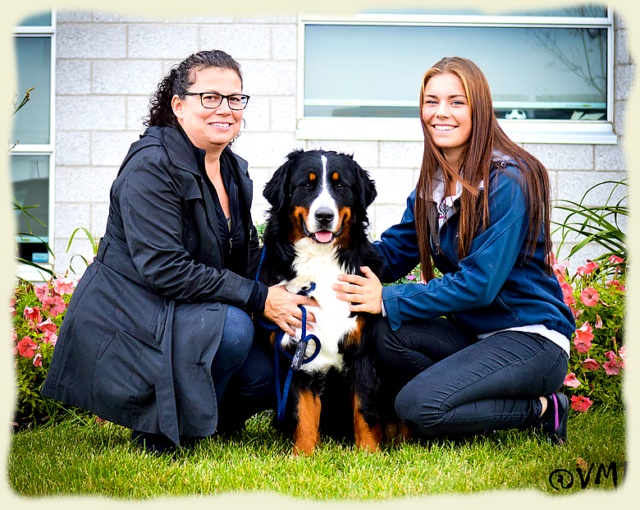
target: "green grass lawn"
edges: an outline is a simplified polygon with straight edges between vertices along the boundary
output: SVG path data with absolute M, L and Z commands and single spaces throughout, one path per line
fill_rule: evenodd
M 155 456 L 141 451 L 130 443 L 130 430 L 111 424 L 99 425 L 92 418 L 86 423 L 67 421 L 13 434 L 8 459 L 8 482 L 18 496 L 95 495 L 119 499 L 146 499 L 165 496 L 216 495 L 233 492 L 268 493 L 319 501 L 341 500 L 368 501 L 439 494 L 454 494 L 511 489 L 531 489 L 550 494 L 570 494 L 578 492 L 611 490 L 622 485 L 625 471 L 626 451 L 625 417 L 622 411 L 592 409 L 586 414 L 572 414 L 569 423 L 569 441 L 560 447 L 547 444 L 540 436 L 528 431 L 500 431 L 487 436 L 461 441 L 439 440 L 423 443 L 414 442 L 385 446 L 382 452 L 373 454 L 354 450 L 351 445 L 328 440 L 310 457 L 291 457 L 291 443 L 271 427 L 271 416 L 265 413 L 250 420 L 242 433 L 230 438 L 209 438 L 174 455 Z M 565 487 L 560 487 L 560 474 Z

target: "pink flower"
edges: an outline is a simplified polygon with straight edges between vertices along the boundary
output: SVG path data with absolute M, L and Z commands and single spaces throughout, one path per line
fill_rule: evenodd
M 15 316 L 17 312 L 16 313 L 15 307 L 16 301 L 15 296 L 11 296 L 10 301 L 10 311 L 13 317 L 14 316 Z
M 587 371 L 593 371 L 597 370 L 600 366 L 598 362 L 592 358 L 588 358 L 583 361 L 582 362 L 583 369 Z
M 25 319 L 34 323 L 39 323 L 42 319 L 40 311 L 41 310 L 37 307 L 25 307 L 24 312 L 23 314 Z
M 575 411 L 583 413 L 587 411 L 591 406 L 593 404 L 592 400 L 587 397 L 581 396 L 575 396 L 575 395 L 571 397 L 571 406 Z
M 73 293 L 76 284 L 75 280 L 65 277 L 60 277 L 55 279 L 53 283 L 55 292 L 60 295 L 71 294 Z
M 625 347 L 624 345 L 619 348 L 618 353 L 621 358 L 623 361 L 624 362 L 626 358 L 626 345 Z
M 407 280 L 412 281 L 416 279 L 415 275 L 411 274 L 410 273 L 407 277 Z
M 580 299 L 584 305 L 589 307 L 594 306 L 599 302 L 599 296 L 597 290 L 592 287 L 588 287 L 583 290 L 580 295 Z
M 53 317 L 55 317 L 61 313 L 66 309 L 67 305 L 64 301 L 60 296 L 45 296 L 43 302 L 43 306 L 49 313 Z
M 618 290 L 622 292 L 626 291 L 625 287 L 619 280 L 615 279 L 606 282 L 607 285 L 615 287 Z
M 604 354 L 610 360 L 603 364 L 603 366 L 607 375 L 619 375 L 621 369 L 624 369 L 624 360 L 620 357 L 613 351 L 609 351 Z
M 613 360 L 608 361 L 603 364 L 603 367 L 605 371 L 608 376 L 615 375 L 619 375 L 620 373 L 621 368 L 622 368 L 620 364 L 616 359 L 611 359 Z
M 603 322 L 601 317 L 597 314 L 596 315 L 595 329 L 601 329 L 603 326 Z
M 556 262 L 554 256 L 552 260 L 552 265 L 553 271 L 557 278 L 560 283 L 564 283 L 566 279 L 567 269 L 569 263 L 566 261 L 562 263 Z
M 30 337 L 26 336 L 16 345 L 17 351 L 22 357 L 31 358 L 34 356 L 35 352 L 38 348 L 38 346 Z
M 579 267 L 576 271 L 578 275 L 583 276 L 583 277 L 591 273 L 600 266 L 596 262 L 592 261 L 588 261 L 588 263 L 584 265 Z
M 44 302 L 44 298 L 49 294 L 49 289 L 47 285 L 48 284 L 42 284 L 40 285 L 36 285 L 35 287 L 35 291 L 36 295 L 38 298 L 42 303 Z
M 48 343 L 55 347 L 58 338 L 57 334 L 52 332 L 46 331 L 44 335 L 44 339 L 45 343 Z
M 577 351 L 583 353 L 588 352 L 591 347 L 591 342 L 595 336 L 592 333 L 592 329 L 591 325 L 586 321 L 580 328 L 575 331 L 574 345 Z
M 565 281 L 560 283 L 563 295 L 563 300 L 567 306 L 572 307 L 575 303 L 575 299 L 573 296 L 573 289 L 568 282 Z
M 57 330 L 57 325 L 50 320 L 52 319 L 46 319 L 46 320 L 37 324 L 38 328 L 42 331 L 46 333 L 47 332 L 51 332 L 55 333 Z
M 37 367 L 41 367 L 42 365 L 42 360 L 43 358 L 41 354 L 39 353 L 35 355 L 33 359 L 33 365 Z
M 571 372 L 565 377 L 564 381 L 564 385 L 572 388 L 576 388 L 580 386 L 583 384 L 579 381 L 575 375 L 575 373 Z
M 613 264 L 620 264 L 624 262 L 624 261 L 622 258 L 615 255 L 611 255 L 608 261 Z

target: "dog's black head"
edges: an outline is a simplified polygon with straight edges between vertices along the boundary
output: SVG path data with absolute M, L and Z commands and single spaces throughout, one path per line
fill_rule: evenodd
M 332 243 L 339 247 L 348 247 L 352 235 L 363 235 L 368 222 L 366 210 L 376 197 L 375 185 L 368 173 L 355 162 L 352 156 L 332 151 L 316 150 L 307 151 L 299 150 L 289 153 L 286 161 L 275 173 L 264 189 L 264 195 L 270 204 L 268 227 L 277 221 L 282 232 L 287 234 L 292 245 L 303 238 L 308 238 L 317 243 L 324 244 Z

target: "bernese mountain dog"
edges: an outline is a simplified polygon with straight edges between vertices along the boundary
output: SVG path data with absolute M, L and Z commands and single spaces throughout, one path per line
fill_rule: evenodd
M 306 308 L 316 317 L 311 339 L 304 343 L 301 363 L 295 352 L 301 339 L 302 328 L 293 339 L 282 332 L 270 334 L 271 343 L 280 357 L 277 364 L 283 394 L 277 426 L 283 431 L 293 436 L 294 454 L 311 454 L 319 442 L 321 435 L 355 441 L 357 447 L 370 451 L 379 451 L 382 438 L 381 425 L 382 419 L 379 401 L 379 379 L 368 337 L 378 316 L 351 313 L 347 302 L 338 300 L 332 287 L 340 273 L 360 273 L 360 266 L 367 266 L 380 277 L 383 264 L 381 257 L 368 238 L 367 231 L 368 222 L 367 209 L 376 196 L 376 188 L 368 173 L 350 155 L 324 150 L 297 150 L 288 154 L 286 162 L 278 168 L 264 189 L 264 195 L 270 206 L 263 236 L 264 255 L 258 278 L 268 285 L 284 285 L 291 292 L 308 294 L 318 305 Z M 292 367 L 293 360 L 297 359 L 299 367 Z

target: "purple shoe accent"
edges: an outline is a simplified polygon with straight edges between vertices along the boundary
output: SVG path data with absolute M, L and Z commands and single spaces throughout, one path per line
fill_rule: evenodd
M 558 404 L 557 398 L 555 393 L 551 394 L 551 395 L 554 405 L 554 430 L 556 430 L 557 431 L 560 426 L 560 424 Z

